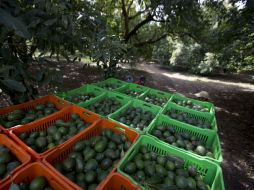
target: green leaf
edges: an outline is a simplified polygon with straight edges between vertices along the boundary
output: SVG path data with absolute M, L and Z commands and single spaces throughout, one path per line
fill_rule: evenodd
M 32 37 L 27 29 L 26 25 L 19 19 L 15 17 L 14 17 L 4 10 L 0 8 L 0 23 L 6 26 L 11 28 L 11 29 L 15 30 L 16 35 L 20 36 L 24 38 L 29 39 Z
M 3 79 L 5 80 L 0 80 L 0 82 L 8 88 L 15 91 L 21 92 L 25 92 L 26 90 L 25 86 L 19 82 L 18 82 L 14 80 L 8 79 Z

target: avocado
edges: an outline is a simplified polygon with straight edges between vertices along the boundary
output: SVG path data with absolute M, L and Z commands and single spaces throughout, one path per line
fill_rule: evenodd
M 124 168 L 124 171 L 128 174 L 134 174 L 136 171 L 136 167 L 135 163 L 131 162 L 130 162 L 126 164 Z
M 71 158 L 66 159 L 63 163 L 63 167 L 66 172 L 70 172 L 74 170 L 75 168 L 76 163 L 75 159 Z
M 7 171 L 9 172 L 15 169 L 16 168 L 20 165 L 21 165 L 20 161 L 11 161 L 13 162 L 9 162 L 7 165 Z
M 85 154 L 84 155 L 84 160 L 87 161 L 95 157 L 96 156 L 96 152 L 92 149 L 89 149 L 87 153 Z
M 136 172 L 136 176 L 139 181 L 144 181 L 146 177 L 145 174 L 143 170 L 140 170 Z
M 43 190 L 46 186 L 47 182 L 45 178 L 43 176 L 39 176 L 34 179 L 32 181 L 29 186 L 29 190 Z
M 100 170 L 100 172 L 98 172 L 97 179 L 100 183 L 102 181 L 107 177 L 108 173 L 108 172 L 104 170 Z
M 96 190 L 97 186 L 97 184 L 92 184 L 88 186 L 87 190 Z
M 4 164 L 0 164 L 0 179 L 3 177 L 7 170 L 6 165 Z
M 47 145 L 47 139 L 44 137 L 38 137 L 35 142 L 35 145 L 39 148 L 41 149 L 46 147 Z
M 133 162 L 135 162 L 137 168 L 141 170 L 144 168 L 144 162 L 142 160 L 138 159 L 137 159 Z
M 155 168 L 156 170 L 156 174 L 157 174 L 161 176 L 166 176 L 167 175 L 167 171 L 162 165 L 156 164 Z
M 76 164 L 75 163 L 76 167 L 76 170 L 74 171 L 78 172 L 82 172 L 84 168 L 84 163 L 82 157 L 77 157 L 75 158 Z
M 86 145 L 85 146 L 85 141 L 81 141 L 77 142 L 74 146 L 74 150 L 75 152 L 79 152 L 83 150 Z
M 175 181 L 176 184 L 178 188 L 185 189 L 187 186 L 188 181 L 187 180 L 185 177 L 181 176 L 176 176 Z
M 99 141 L 95 144 L 94 150 L 99 153 L 103 152 L 107 146 L 107 141 L 104 139 L 103 139 Z
M 10 154 L 8 153 L 3 153 L 5 152 L 1 153 L 0 154 L 0 164 L 5 164 L 9 162 L 10 162 L 11 158 Z
M 90 184 L 96 181 L 96 178 L 97 176 L 95 171 L 88 171 L 85 175 L 85 181 L 89 184 Z
M 106 170 L 112 165 L 112 160 L 108 158 L 106 158 L 102 160 L 100 165 L 101 167 L 101 169 Z
M 98 162 L 94 159 L 90 159 L 92 160 L 88 160 L 85 165 L 84 167 L 84 171 L 86 172 L 92 170 L 96 170 L 98 167 Z

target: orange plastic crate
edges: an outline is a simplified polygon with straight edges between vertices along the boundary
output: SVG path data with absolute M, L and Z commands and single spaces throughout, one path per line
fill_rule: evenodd
M 13 155 L 16 156 L 17 160 L 18 160 L 22 163 L 17 168 L 12 171 L 11 172 L 9 176 L 8 176 L 1 180 L 0 178 L 0 185 L 9 180 L 10 179 L 10 175 L 13 175 L 14 174 L 31 161 L 31 157 L 15 143 L 5 135 L 4 134 L 0 134 L 0 144 L 3 145 L 8 148 Z
M 141 188 L 134 184 L 127 178 L 118 173 L 112 173 L 105 181 L 105 183 L 99 188 L 97 189 L 102 190 L 142 190 Z
M 60 110 L 66 107 L 71 105 L 71 104 L 64 100 L 52 95 L 48 95 L 43 97 L 20 104 L 7 107 L 0 109 L 0 117 L 16 110 L 17 109 L 21 109 L 26 111 L 32 109 L 37 105 L 39 104 L 52 103 L 55 105 L 58 110 Z M 8 131 L 18 126 L 22 126 L 21 125 L 17 125 L 9 129 L 7 129 L 3 126 L 0 125 L 0 129 L 1 129 L 6 133 L 8 134 Z M 30 123 L 33 123 L 38 121 L 45 118 L 41 118 Z M 56 112 L 52 114 L 51 115 L 58 113 Z M 46 118 L 49 116 L 45 117 Z
M 68 106 L 70 107 L 64 109 L 49 117 L 42 119 L 39 121 L 30 123 L 23 126 L 18 127 L 14 128 L 10 131 L 10 136 L 25 150 L 31 155 L 34 160 L 39 160 L 46 156 L 49 152 L 53 151 L 56 147 L 58 147 L 62 146 L 73 138 L 78 135 L 79 134 L 77 134 L 63 143 L 45 151 L 42 153 L 37 153 L 18 137 L 20 134 L 25 132 L 29 133 L 37 131 L 42 131 L 46 130 L 49 126 L 53 124 L 56 120 L 61 119 L 67 122 L 70 118 L 71 113 L 75 113 L 79 115 L 81 119 L 85 121 L 87 123 L 91 123 L 92 126 L 95 122 L 95 121 L 99 120 L 99 116 L 98 116 L 91 112 L 83 108 L 82 108 L 75 106 Z
M 89 139 L 94 136 L 99 135 L 104 128 L 112 129 L 115 133 L 120 134 L 125 134 L 128 139 L 133 143 L 136 142 L 139 137 L 138 133 L 126 127 L 113 122 L 106 119 L 102 119 L 98 121 L 97 121 L 95 125 L 80 133 L 73 139 L 69 142 L 64 145 L 64 146 L 57 148 L 43 159 L 43 161 L 47 167 L 48 166 L 52 171 L 54 171 L 56 175 L 60 177 L 76 190 L 81 190 L 83 189 L 71 181 L 66 177 L 56 170 L 53 165 L 64 161 L 72 151 L 73 148 L 75 144 L 79 141 Z M 105 182 L 107 178 L 105 180 L 100 183 L 97 187 L 98 190 Z M 117 171 L 115 167 L 109 174 L 108 176 L 115 171 Z
M 37 162 L 33 162 L 35 163 L 30 164 L 23 168 L 13 176 L 12 177 L 12 181 L 11 179 L 5 182 L 4 184 L 0 185 L 0 189 L 3 190 L 9 190 L 9 188 L 12 182 L 16 184 L 22 183 L 30 183 L 34 178 L 38 176 L 42 176 L 46 178 L 51 188 L 55 190 L 71 190 L 72 188 L 67 185 L 69 184 L 67 184 L 56 176 L 55 176 L 53 172 L 51 171 L 45 166 L 41 163 Z

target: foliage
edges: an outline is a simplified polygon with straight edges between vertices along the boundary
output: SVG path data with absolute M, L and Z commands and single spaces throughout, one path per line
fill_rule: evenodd
M 74 56 L 74 60 L 91 52 L 89 51 L 95 35 L 100 28 L 97 26 L 103 27 L 103 21 L 98 13 L 91 7 L 90 3 L 83 1 L 65 1 L 57 0 L 53 1 L 49 0 L 21 1 L 13 0 L 12 1 L 2 0 L 0 6 L 0 57 L 0 62 L 1 66 L 0 75 L 0 87 L 5 93 L 9 95 L 13 103 L 18 103 L 33 98 L 38 94 L 36 86 L 48 83 L 50 79 L 54 79 L 55 74 L 48 72 L 30 73 L 30 67 L 36 55 L 36 51 L 40 52 L 39 57 L 49 52 L 51 56 L 55 54 L 59 60 L 60 55 L 64 57 L 69 61 L 70 55 Z M 41 59 L 37 59 L 39 64 Z

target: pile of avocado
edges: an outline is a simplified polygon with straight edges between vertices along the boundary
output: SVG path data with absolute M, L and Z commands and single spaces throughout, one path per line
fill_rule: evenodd
M 152 94 L 147 94 L 145 98 L 144 97 L 144 101 L 145 101 L 152 104 L 160 106 L 164 106 L 167 102 L 168 99 L 164 97 L 160 97 Z
M 120 105 L 122 105 L 120 101 L 113 97 L 108 97 L 107 99 L 107 97 L 99 101 L 94 103 L 95 104 L 91 104 L 87 107 L 90 111 L 100 114 L 98 115 L 102 115 L 105 116 L 114 112 L 122 106 Z
M 202 156 L 206 156 L 213 157 L 213 156 L 212 152 L 210 148 L 206 146 L 204 142 L 200 140 L 195 136 L 185 132 L 176 132 L 175 128 L 169 125 L 158 125 L 152 130 L 151 134 L 155 136 L 161 140 L 170 144 L 177 147 L 190 151 Z
M 197 174 L 196 168 L 189 166 L 186 169 L 184 165 L 184 160 L 178 157 L 170 155 L 164 156 L 148 150 L 145 146 L 141 146 L 139 150 L 135 156 L 123 166 L 123 171 L 128 174 L 140 184 L 148 189 L 159 190 L 179 189 L 186 190 L 210 190 L 209 186 L 204 182 L 201 176 Z
M 136 97 L 140 96 L 143 92 L 139 91 L 141 92 L 132 90 L 126 89 L 128 90 L 124 91 L 124 95 L 125 94 L 132 97 Z
M 41 153 L 57 145 L 61 144 L 75 135 L 89 126 L 90 124 L 81 119 L 78 114 L 72 113 L 68 122 L 66 122 L 60 119 L 56 120 L 52 125 L 47 128 L 47 130 L 37 132 L 37 131 L 29 133 L 25 133 L 25 132 L 20 134 L 19 137 L 21 139 L 29 146 L 34 150 L 39 153 Z
M 203 112 L 209 112 L 209 109 L 200 105 L 196 104 L 195 104 L 189 100 L 181 100 L 173 99 L 173 102 L 177 104 L 178 105 L 191 109 Z
M 120 87 L 122 85 L 118 84 L 104 83 L 102 84 L 98 85 L 102 88 L 110 91 Z
M 175 109 L 170 109 L 165 112 L 165 114 L 172 118 L 185 123 L 201 128 L 207 129 L 211 129 L 212 126 L 210 124 L 206 119 L 201 119 L 197 117 L 196 118 L 189 114 L 185 112 Z
M 23 183 L 15 184 L 15 187 L 17 187 L 12 189 L 26 190 L 53 190 L 48 183 L 47 179 L 45 177 L 41 176 L 38 176 L 32 180 L 31 183 L 27 183 L 21 182 Z
M 2 145 L 0 145 L 0 180 L 4 178 L 13 170 L 18 167 L 21 163 L 22 162 L 18 161 L 16 157 L 10 152 L 8 148 Z
M 69 96 L 65 98 L 66 100 L 73 103 L 77 103 L 84 102 L 90 99 L 95 97 L 96 95 L 93 93 L 80 93 L 78 94 L 74 94 L 76 95 Z
M 149 111 L 144 111 L 142 108 L 138 107 L 128 107 L 126 111 L 119 115 L 119 116 L 116 120 L 127 125 L 132 128 L 139 129 L 137 130 L 142 130 L 148 126 L 151 122 L 155 116 L 155 114 Z
M 131 145 L 126 136 L 122 134 L 115 134 L 112 130 L 108 129 L 103 129 L 100 135 L 92 137 L 87 140 L 83 140 L 78 142 L 74 145 L 73 150 L 65 160 L 61 163 L 56 164 L 55 168 L 72 181 L 81 187 L 87 190 L 95 190 L 97 186 L 109 173 L 118 163 L 118 162 Z
M 0 122 L 0 124 L 6 128 L 10 128 L 17 125 L 22 124 L 26 124 L 33 121 L 51 114 L 57 111 L 58 111 L 55 106 L 55 105 L 51 103 L 46 103 L 48 104 L 40 104 L 34 107 L 34 109 L 31 109 L 27 111 L 19 109 L 16 110 L 1 117 Z

